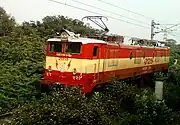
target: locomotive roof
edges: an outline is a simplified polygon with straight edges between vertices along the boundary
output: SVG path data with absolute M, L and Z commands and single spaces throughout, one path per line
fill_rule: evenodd
M 114 42 L 113 43 L 111 42 L 107 42 L 100 39 L 92 38 L 90 38 L 80 37 L 80 34 L 76 34 L 67 30 L 63 29 L 60 36 L 59 36 L 52 38 L 50 38 L 46 41 L 54 41 L 61 42 L 63 40 L 67 40 L 69 42 L 81 42 L 82 44 L 95 43 L 110 45 L 119 46 L 119 44 Z M 158 48 L 160 49 L 163 48 L 161 49 L 166 48 L 168 47 L 156 46 L 151 46 L 135 45 L 128 45 L 120 43 L 121 48 L 122 47 L 129 48 L 135 48 L 133 49 L 141 47 L 150 48 L 155 48 L 153 47 Z
M 71 42 L 81 42 L 83 44 L 93 43 L 97 43 L 111 45 L 120 46 L 116 43 L 109 43 L 102 40 L 93 39 L 91 38 L 86 38 L 81 37 L 77 38 L 69 38 L 68 41 Z M 146 46 L 132 45 L 120 44 L 121 47 L 129 48 L 133 49 L 132 48 L 136 49 L 135 48 L 143 47 L 144 48 L 148 48 L 146 49 L 150 48 L 148 49 L 153 48 L 155 47 L 153 46 Z M 46 41 L 54 41 L 61 42 L 62 39 L 60 38 L 51 38 Z M 156 46 L 155 48 L 161 49 L 168 48 L 170 47 L 160 47 Z
M 81 42 L 82 44 L 95 43 L 107 44 L 108 43 L 102 40 L 100 40 L 88 38 L 78 37 L 80 38 L 70 38 L 69 37 L 68 42 Z M 54 41 L 61 42 L 62 39 L 60 38 L 51 38 L 46 41 Z

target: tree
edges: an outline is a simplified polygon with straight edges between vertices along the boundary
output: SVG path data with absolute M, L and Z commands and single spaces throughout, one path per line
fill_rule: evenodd
M 167 46 L 171 46 L 169 47 L 176 45 L 177 41 L 173 39 L 167 39 L 166 42 Z
M 16 23 L 15 24 L 15 19 L 7 14 L 5 10 L 1 7 L 0 8 L 0 36 L 5 36 L 9 34 L 13 31 L 14 28 Z

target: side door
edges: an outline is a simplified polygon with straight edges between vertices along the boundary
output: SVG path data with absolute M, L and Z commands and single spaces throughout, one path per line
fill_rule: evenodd
M 103 74 L 102 72 L 102 77 L 100 77 L 100 81 L 101 79 L 104 83 L 105 82 L 108 80 L 107 72 L 106 74 L 108 63 L 108 45 L 104 45 L 103 49 L 103 53 L 102 58 L 103 58 L 102 63 L 102 70 Z
M 100 63 L 101 59 L 100 61 L 101 53 L 101 45 L 97 44 L 94 44 L 93 49 L 93 68 L 92 66 L 93 70 L 93 75 L 94 73 L 93 78 L 94 76 L 93 80 L 94 78 L 94 82 L 99 82 L 100 78 L 100 73 L 99 75 L 100 69 Z
M 138 66 L 139 65 L 141 65 L 141 60 L 142 62 L 141 58 L 143 54 L 141 49 L 137 49 L 135 52 L 135 56 L 134 63 L 135 64 Z

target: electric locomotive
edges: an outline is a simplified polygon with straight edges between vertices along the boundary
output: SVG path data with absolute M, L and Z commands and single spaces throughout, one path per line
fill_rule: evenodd
M 59 36 L 47 40 L 46 49 L 46 63 L 44 77 L 42 81 L 45 85 L 62 84 L 68 86 L 80 86 L 83 93 L 87 93 L 91 92 L 93 88 L 97 85 L 105 83 L 109 81 L 111 77 L 117 77 L 120 79 L 130 78 L 136 76 L 138 76 L 155 72 L 159 72 L 168 70 L 168 66 L 170 53 L 170 47 L 157 46 L 157 42 L 151 42 L 147 40 L 139 39 L 132 38 L 132 45 L 127 45 L 123 44 L 124 40 L 123 36 L 114 35 L 106 36 L 100 39 L 94 38 L 88 38 L 80 37 L 80 35 L 74 33 L 67 30 L 63 30 Z

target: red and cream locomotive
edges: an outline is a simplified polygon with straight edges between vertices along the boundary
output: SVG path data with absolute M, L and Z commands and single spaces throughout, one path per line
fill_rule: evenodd
M 142 40 L 131 39 L 136 42 L 131 45 L 127 45 L 123 44 L 124 38 L 121 36 L 107 36 L 102 39 L 84 38 L 71 32 L 64 30 L 59 37 L 47 39 L 46 50 L 46 61 L 45 72 L 43 80 L 43 83 L 48 84 L 59 84 L 77 86 L 81 86 L 82 92 L 86 93 L 91 92 L 96 85 L 105 83 L 112 77 L 117 77 L 123 79 L 150 73 L 155 72 L 159 72 L 163 71 L 168 70 L 168 66 L 170 53 L 170 47 L 161 47 L 150 45 L 154 42 L 149 42 L 146 40 L 140 39 Z

